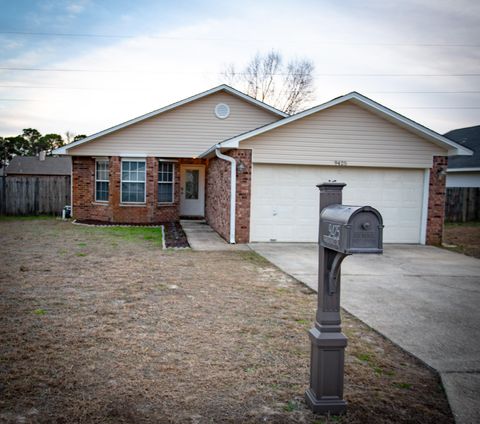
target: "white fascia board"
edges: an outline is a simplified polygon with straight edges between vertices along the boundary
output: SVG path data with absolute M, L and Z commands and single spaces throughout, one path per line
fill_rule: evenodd
M 284 112 L 269 105 L 246 94 L 236 89 L 225 84 L 224 84 L 216 88 L 219 90 L 224 90 L 243 99 L 244 100 L 253 104 L 261 107 L 267 110 L 284 118 L 290 116 L 289 114 Z
M 71 143 L 64 147 L 66 152 L 61 154 L 68 154 L 68 150 L 118 130 L 139 122 L 176 108 L 183 105 L 223 90 L 246 101 L 268 110 L 282 117 L 287 117 L 289 115 L 243 93 L 227 85 L 223 84 L 216 87 L 166 106 L 122 123 L 99 132 L 80 140 Z
M 222 152 L 222 151 L 229 150 L 233 148 L 239 148 L 239 142 L 231 141 L 233 142 L 225 142 L 211 146 L 209 149 L 199 155 L 198 154 L 198 158 L 210 158 L 216 155 L 215 151 L 218 149 Z
M 480 172 L 480 167 L 472 167 L 470 168 L 452 168 L 447 169 L 447 173 L 456 172 Z
M 66 148 L 64 147 L 60 147 L 58 148 L 53 150 L 52 153 L 54 155 L 64 155 L 68 154 L 66 152 Z
M 238 148 L 239 146 L 239 141 L 235 140 L 228 140 L 225 142 L 221 143 L 221 148 Z
M 136 153 L 122 152 L 118 155 L 122 160 L 125 159 L 145 159 L 147 158 L 147 154 L 145 153 Z
M 353 101 L 374 111 L 429 140 L 441 147 L 448 150 L 448 155 L 473 155 L 472 151 L 429 129 L 387 108 L 356 92 L 352 92 L 348 94 L 334 99 L 322 104 L 257 129 L 221 142 L 219 146 L 224 147 L 237 148 L 240 142 L 266 132 L 316 113 L 347 101 Z
M 223 148 L 223 145 L 217 144 L 214 145 L 209 148 L 209 149 L 202 153 L 197 157 L 201 158 L 209 158 L 215 155 L 215 150 Z

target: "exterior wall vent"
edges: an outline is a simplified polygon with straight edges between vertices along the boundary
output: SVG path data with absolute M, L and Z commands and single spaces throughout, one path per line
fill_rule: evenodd
M 220 103 L 215 106 L 215 114 L 217 118 L 222 119 L 226 119 L 230 114 L 230 109 L 228 105 L 224 103 Z

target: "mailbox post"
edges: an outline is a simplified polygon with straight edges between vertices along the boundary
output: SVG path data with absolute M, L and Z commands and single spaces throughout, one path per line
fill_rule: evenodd
M 340 414 L 346 411 L 346 402 L 343 398 L 344 374 L 344 351 L 347 344 L 347 338 L 341 331 L 340 302 L 340 265 L 347 255 L 358 253 L 383 253 L 382 239 L 383 225 L 382 218 L 378 211 L 368 206 L 350 206 L 342 205 L 342 190 L 346 183 L 325 183 L 317 186 L 320 190 L 319 256 L 318 289 L 318 305 L 315 326 L 309 332 L 311 348 L 310 386 L 305 394 L 306 402 L 314 412 L 323 413 Z

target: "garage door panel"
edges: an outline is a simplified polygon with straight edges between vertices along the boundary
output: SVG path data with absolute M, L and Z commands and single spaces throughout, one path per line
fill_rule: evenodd
M 420 243 L 421 212 L 423 195 L 423 169 L 343 168 L 311 166 L 254 164 L 252 180 L 251 241 L 259 241 L 312 242 L 317 240 L 318 234 L 319 191 L 316 185 L 322 182 L 333 180 L 347 183 L 343 196 L 345 204 L 368 204 L 376 208 L 382 213 L 385 225 L 384 234 L 384 242 L 409 243 Z

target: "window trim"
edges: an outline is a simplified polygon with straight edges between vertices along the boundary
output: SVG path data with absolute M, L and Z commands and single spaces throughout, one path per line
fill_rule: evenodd
M 175 203 L 175 162 L 166 160 L 159 159 L 158 162 L 157 183 L 157 203 L 160 205 L 171 205 Z M 165 184 L 166 183 L 171 183 L 172 185 L 172 201 L 168 202 L 163 202 L 159 201 L 158 196 L 158 188 L 161 183 Z M 160 170 L 160 166 L 163 164 L 172 164 L 172 180 L 171 182 L 165 181 L 160 181 L 159 178 Z
M 143 157 L 129 157 L 127 158 L 122 158 L 120 166 L 120 204 L 127 205 L 142 205 L 146 204 L 146 198 L 147 168 L 146 159 Z M 145 165 L 145 181 L 123 181 L 123 162 L 143 162 Z M 144 183 L 144 192 L 143 201 L 139 202 L 123 201 L 123 189 L 122 187 L 124 182 L 127 183 Z
M 109 203 L 110 191 L 110 179 L 109 181 L 110 173 L 110 163 L 109 158 L 101 157 L 103 158 L 97 157 L 99 158 L 95 158 L 95 190 L 94 201 L 102 204 Z M 97 182 L 107 182 L 108 184 L 108 199 L 106 200 L 99 200 L 97 197 Z M 100 162 L 107 162 L 108 179 L 106 180 L 99 180 L 97 177 L 97 164 Z

